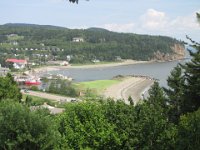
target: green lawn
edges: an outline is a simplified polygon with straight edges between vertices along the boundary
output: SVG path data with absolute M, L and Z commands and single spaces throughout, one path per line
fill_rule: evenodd
M 94 90 L 98 92 L 100 92 L 112 85 L 115 84 L 119 83 L 121 81 L 119 80 L 95 80 L 97 81 L 82 82 L 76 84 L 74 85 L 81 89 L 90 89 Z
M 10 41 L 18 41 L 24 39 L 24 36 L 20 36 L 17 35 L 13 36 L 9 36 L 8 39 Z

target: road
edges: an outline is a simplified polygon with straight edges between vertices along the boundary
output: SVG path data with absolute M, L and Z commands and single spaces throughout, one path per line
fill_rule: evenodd
M 35 96 L 51 100 L 59 102 L 72 102 L 70 101 L 75 99 L 76 98 L 72 98 L 58 95 L 52 94 L 41 92 L 35 91 L 31 91 L 31 90 L 27 92 L 24 92 L 24 90 L 20 91 L 22 92 L 22 94 L 30 95 L 31 96 Z

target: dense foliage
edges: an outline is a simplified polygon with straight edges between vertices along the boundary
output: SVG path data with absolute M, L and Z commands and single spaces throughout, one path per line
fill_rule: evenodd
M 63 95 L 72 97 L 76 97 L 80 95 L 79 94 L 78 90 L 74 88 L 70 81 L 65 80 L 61 80 L 57 79 L 59 80 L 54 80 L 50 81 L 50 84 L 47 90 L 45 91 L 52 93 Z
M 27 57 L 31 60 L 35 60 L 35 62 L 41 63 L 45 63 L 49 60 L 63 60 L 70 59 L 71 63 L 83 63 L 90 62 L 94 60 L 107 61 L 113 61 L 117 60 L 121 58 L 124 59 L 147 60 L 153 59 L 158 51 L 164 55 L 169 55 L 174 53 L 172 47 L 176 44 L 182 44 L 179 40 L 173 39 L 169 37 L 131 34 L 111 32 L 104 29 L 94 28 L 84 29 L 86 30 L 69 29 L 60 27 L 50 26 L 45 26 L 22 24 L 8 24 L 0 26 L 0 53 L 6 57 L 15 57 L 22 58 Z M 74 41 L 77 37 L 79 41 Z M 4 62 L 1 59 L 0 62 Z
M 22 97 L 22 95 L 19 88 L 18 87 L 17 83 L 14 81 L 13 77 L 9 74 L 8 73 L 6 77 L 0 77 L 0 101 L 7 99 L 12 99 L 12 100 L 20 102 Z
M 33 112 L 30 111 L 29 108 L 18 103 L 14 103 L 3 101 L 4 102 L 0 102 L 0 149 L 11 149 L 20 150 L 24 149 L 28 150 L 33 149 L 52 149 L 55 145 L 57 142 L 57 136 L 59 136 L 59 133 L 58 133 L 52 120 L 47 112 L 42 110 Z

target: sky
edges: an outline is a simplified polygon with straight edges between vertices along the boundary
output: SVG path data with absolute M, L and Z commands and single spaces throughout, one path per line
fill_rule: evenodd
M 178 39 L 185 40 L 186 34 L 196 41 L 200 41 L 200 25 L 197 23 L 195 15 L 196 12 L 200 12 L 200 0 L 88 0 L 90 1 L 83 0 L 79 0 L 79 4 L 73 4 L 68 2 L 68 0 L 0 0 L 0 24 L 13 23 L 25 23 L 45 25 L 53 25 L 65 27 L 70 28 L 79 28 L 83 29 L 93 27 L 98 27 L 107 29 L 111 31 L 130 33 L 144 34 L 157 35 L 164 35 L 173 37 Z

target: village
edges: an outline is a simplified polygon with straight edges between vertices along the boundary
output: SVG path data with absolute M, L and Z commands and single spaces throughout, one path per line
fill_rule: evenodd
M 6 66 L 8 66 L 8 68 L 6 67 L 0 67 L 0 75 L 2 76 L 6 76 L 7 73 L 11 73 L 17 83 L 21 85 L 23 84 L 29 86 L 36 86 L 41 84 L 41 78 L 44 77 L 43 74 L 39 74 L 42 72 L 38 71 L 35 71 L 38 69 L 33 67 L 34 65 L 26 60 L 24 59 L 18 59 L 12 58 L 10 59 L 6 59 Z M 56 75 L 48 74 L 45 77 L 48 79 L 62 79 L 71 81 L 72 79 L 73 78 L 69 78 L 60 74 L 54 74 Z M 47 63 L 50 65 L 65 66 L 66 66 L 70 65 L 68 61 L 51 61 Z

